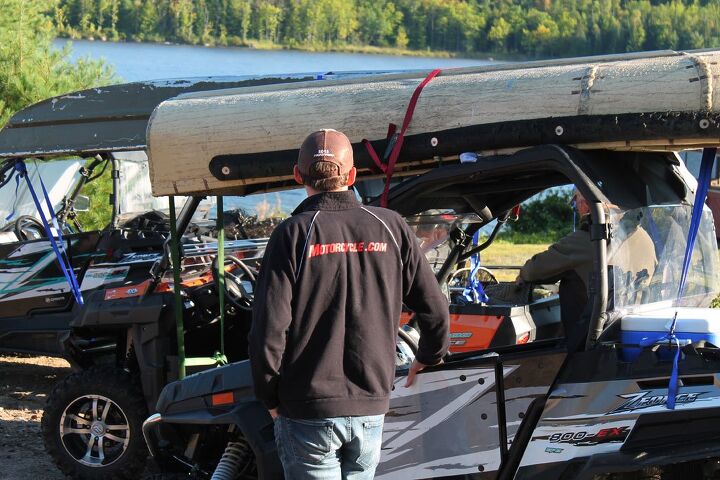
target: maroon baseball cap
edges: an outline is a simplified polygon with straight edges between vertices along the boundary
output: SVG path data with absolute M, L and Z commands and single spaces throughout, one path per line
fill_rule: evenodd
M 348 138 L 342 133 L 336 130 L 330 129 L 324 129 L 312 133 L 304 140 L 299 150 L 298 163 L 298 167 L 301 173 L 308 174 L 312 165 L 318 162 L 326 162 L 334 164 L 338 167 L 338 175 L 346 174 L 353 168 L 353 153 L 352 146 Z

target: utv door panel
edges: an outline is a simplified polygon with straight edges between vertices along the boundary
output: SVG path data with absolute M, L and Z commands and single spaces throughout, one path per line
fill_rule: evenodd
M 462 476 L 462 478 L 495 478 L 501 463 L 499 416 L 497 384 L 502 385 L 505 401 L 500 403 L 504 417 L 508 440 L 512 439 L 527 409 L 533 400 L 546 394 L 564 359 L 564 352 L 525 352 L 509 355 L 507 361 L 500 357 L 479 356 L 456 362 L 419 374 L 415 386 L 404 388 L 405 375 L 396 378 L 384 427 L 382 455 L 376 478 L 381 479 L 409 478 L 414 479 Z M 496 375 L 496 361 L 500 362 L 504 378 L 498 383 Z
M 56 354 L 61 352 L 60 339 L 67 332 L 72 316 L 68 314 L 73 301 L 68 283 L 61 270 L 50 242 L 46 239 L 0 245 L 0 349 L 6 350 Z M 93 258 L 99 238 L 99 232 L 87 232 L 64 237 L 66 247 L 78 281 L 82 282 L 82 275 Z
M 23 315 L 35 309 L 59 309 L 68 306 L 71 295 L 68 283 L 60 268 L 51 244 L 46 238 L 33 241 L 3 245 L 0 249 L 0 305 L 2 305 L 0 316 L 5 317 Z M 83 269 L 91 260 L 99 238 L 98 232 L 90 232 L 64 237 L 65 245 L 76 275 L 81 275 Z

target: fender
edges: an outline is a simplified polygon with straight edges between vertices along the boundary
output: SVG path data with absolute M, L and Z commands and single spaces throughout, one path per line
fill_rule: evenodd
M 262 403 L 256 400 L 249 400 L 236 405 L 230 411 L 215 415 L 206 409 L 161 416 L 159 421 L 155 421 L 151 426 L 155 428 L 161 423 L 169 424 L 200 425 L 236 425 L 251 447 L 256 458 L 259 480 L 266 480 L 282 479 L 282 467 L 278 455 L 274 435 L 274 424 L 272 419 Z M 148 443 L 153 442 L 153 436 L 145 434 Z M 153 444 L 150 451 L 155 451 Z

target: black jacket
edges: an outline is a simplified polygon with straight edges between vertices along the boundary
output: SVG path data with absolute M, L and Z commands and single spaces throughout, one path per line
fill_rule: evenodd
M 414 311 L 421 331 L 418 360 L 426 364 L 437 364 L 448 349 L 448 307 L 429 265 L 417 246 L 415 236 L 401 217 L 391 210 L 362 206 L 351 191 L 323 193 L 309 197 L 273 231 L 265 252 L 256 289 L 253 319 L 249 342 L 256 396 L 269 408 L 279 407 L 280 413 L 291 418 L 314 418 L 386 414 L 395 370 L 395 346 L 402 302 Z

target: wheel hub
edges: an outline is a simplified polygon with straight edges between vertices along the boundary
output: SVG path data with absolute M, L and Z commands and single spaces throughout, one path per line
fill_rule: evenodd
M 62 444 L 68 454 L 81 464 L 91 467 L 105 467 L 113 463 L 123 456 L 130 442 L 130 426 L 127 416 L 120 406 L 111 399 L 103 396 L 90 394 L 82 396 L 69 403 L 62 414 L 60 421 L 60 436 Z
M 90 429 L 91 433 L 97 437 L 99 437 L 104 436 L 107 431 L 106 426 L 103 421 L 97 421 L 92 423 L 92 425 Z

